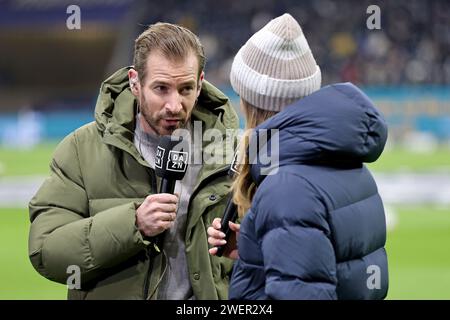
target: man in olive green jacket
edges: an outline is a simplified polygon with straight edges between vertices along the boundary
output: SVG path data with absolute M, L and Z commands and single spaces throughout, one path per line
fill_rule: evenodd
M 220 91 L 203 79 L 204 60 L 198 40 L 192 33 L 178 26 L 158 23 L 152 26 L 136 40 L 134 67 L 121 69 L 103 82 L 95 109 L 95 121 L 80 128 L 65 138 L 56 149 L 50 166 L 51 173 L 29 204 L 31 225 L 29 239 L 29 256 L 34 267 L 43 277 L 69 286 L 68 299 L 153 299 L 162 297 L 157 293 L 168 267 L 168 258 L 155 242 L 157 236 L 173 227 L 179 205 L 177 196 L 157 193 L 158 180 L 152 167 L 136 144 L 136 131 L 140 126 L 145 134 L 166 135 L 195 121 L 201 124 L 202 133 L 212 129 L 225 137 L 227 129 L 238 129 L 238 118 L 227 98 Z M 223 213 L 230 184 L 227 174 L 229 163 L 201 163 L 188 200 L 186 221 L 181 233 L 184 249 L 184 256 L 191 299 L 228 299 L 228 277 L 232 267 L 231 259 L 209 256 L 206 230 L 214 218 Z M 229 152 L 219 139 L 204 139 L 201 143 L 202 148 L 221 154 Z M 174 44 L 185 49 L 171 56 Z M 152 37 L 157 49 L 152 49 L 149 43 Z M 161 298 L 171 297 L 169 292 Z

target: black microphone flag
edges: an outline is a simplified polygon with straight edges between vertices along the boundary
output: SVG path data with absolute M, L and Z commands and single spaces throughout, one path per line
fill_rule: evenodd
M 156 152 L 155 161 L 155 171 L 157 176 L 161 178 L 159 193 L 167 193 L 174 194 L 176 180 L 182 180 L 186 172 L 189 159 L 189 144 L 182 137 L 170 136 L 161 136 Z M 164 239 L 164 231 L 157 239 L 157 246 L 161 249 Z

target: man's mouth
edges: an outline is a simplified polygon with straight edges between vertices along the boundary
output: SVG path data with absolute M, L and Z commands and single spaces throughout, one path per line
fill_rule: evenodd
M 169 126 L 175 126 L 179 124 L 181 120 L 182 119 L 174 118 L 167 118 L 162 120 Z

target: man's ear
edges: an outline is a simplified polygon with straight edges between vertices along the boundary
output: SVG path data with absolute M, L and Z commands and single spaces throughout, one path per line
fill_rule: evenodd
M 138 76 L 138 72 L 134 69 L 130 69 L 128 72 L 129 83 L 131 91 L 133 94 L 133 95 L 138 97 L 139 96 L 140 84 Z
M 201 91 L 202 85 L 204 78 L 204 72 L 202 71 L 199 78 L 198 82 L 197 95 L 197 99 L 199 96 Z

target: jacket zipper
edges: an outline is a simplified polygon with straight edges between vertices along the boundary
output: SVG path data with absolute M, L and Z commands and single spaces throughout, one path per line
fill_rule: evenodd
M 153 246 L 151 245 L 146 249 L 147 251 L 147 255 L 149 259 L 149 266 L 145 277 L 143 293 L 144 300 L 148 300 L 149 284 L 150 278 L 152 271 L 153 267 L 153 263 L 155 259 L 155 255 L 153 253 Z M 151 184 L 152 182 L 152 190 L 156 190 L 154 191 L 157 192 L 157 184 L 155 174 L 155 172 L 150 168 L 149 170 L 151 174 L 152 179 Z

